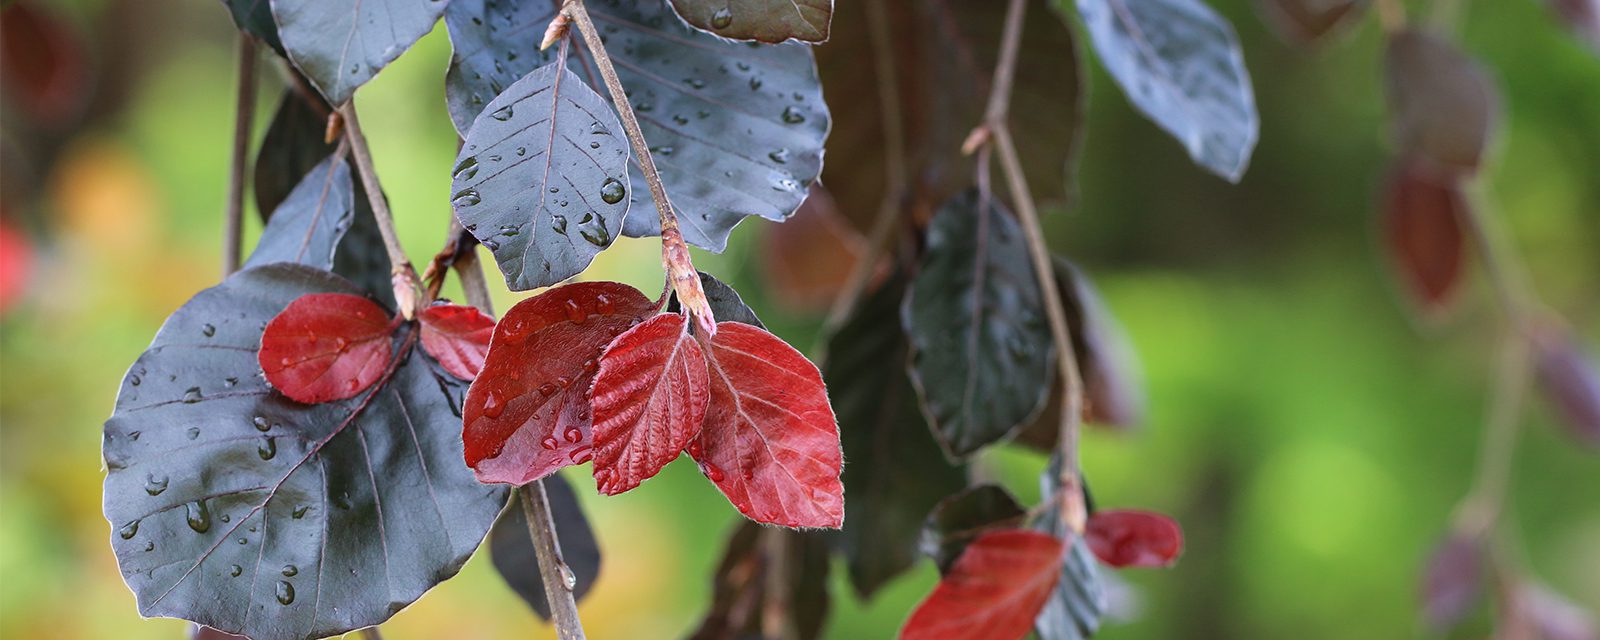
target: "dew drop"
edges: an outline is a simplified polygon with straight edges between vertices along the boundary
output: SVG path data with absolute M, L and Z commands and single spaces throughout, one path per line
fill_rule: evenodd
M 226 523 L 231 521 L 231 516 L 226 513 L 221 514 L 219 519 L 223 522 Z
M 552 215 L 551 227 L 555 232 L 565 234 L 567 227 L 567 220 L 565 216 L 559 215 Z
M 261 460 L 270 460 L 276 455 L 277 451 L 275 437 L 265 437 L 258 445 L 257 453 Z
M 305 516 L 309 509 L 309 505 L 300 505 L 291 512 L 292 519 L 301 519 Z
M 554 437 L 546 437 L 541 442 L 542 447 L 547 450 L 554 450 L 558 447 L 559 443 Z
M 241 576 L 243 569 L 239 564 L 234 564 L 229 566 L 229 576 L 236 577 Z
M 600 314 L 610 314 L 614 312 L 615 304 L 607 295 L 598 295 L 596 298 L 597 309 Z
M 476 189 L 466 189 L 454 195 L 452 199 L 453 204 L 459 207 L 473 206 L 481 202 L 481 197 Z
M 483 415 L 491 419 L 497 418 L 504 412 L 504 402 L 497 392 L 491 391 L 486 394 L 484 404 L 482 408 Z
M 751 90 L 759 90 L 763 86 L 763 82 L 760 78 L 752 77 L 749 81 L 749 86 Z
M 491 113 L 491 117 L 499 121 L 507 121 L 513 117 L 513 109 L 511 105 L 507 105 Z
M 186 505 L 186 518 L 188 526 L 194 531 L 200 533 L 205 533 L 211 528 L 211 518 L 209 510 L 204 500 L 200 500 Z
M 197 427 L 190 427 L 187 431 L 188 439 L 193 440 L 197 439 L 202 431 Z
M 295 591 L 292 585 L 286 581 L 279 581 L 276 586 L 275 596 L 277 601 L 282 605 L 286 606 L 293 603 L 295 598 Z
M 207 323 L 203 325 L 202 330 L 202 334 L 206 337 L 212 337 L 215 335 L 216 329 L 212 324 Z
M 577 428 L 568 428 L 564 434 L 566 440 L 571 443 L 577 443 L 581 441 L 582 437 L 582 432 Z
M 484 246 L 492 251 L 496 251 L 500 248 L 500 244 L 496 241 L 491 239 L 486 239 L 479 242 Z
M 204 398 L 199 387 L 190 387 L 185 392 L 181 400 L 183 403 L 190 404 L 197 403 L 203 400 Z
M 152 473 L 147 475 L 147 481 L 145 487 L 146 492 L 152 496 L 158 496 L 167 489 L 169 482 L 168 476 Z
M 802 111 L 793 106 L 787 106 L 783 111 L 781 115 L 783 122 L 790 124 L 799 124 L 806 121 L 806 117 Z
M 142 378 L 136 374 L 129 377 L 129 383 L 133 386 L 139 386 L 142 382 Z
M 575 574 L 568 564 L 564 562 L 559 562 L 558 567 L 562 582 L 563 587 L 568 591 L 573 591 L 576 587 L 577 583 L 577 579 Z
M 589 145 L 591 149 L 599 149 L 601 145 L 598 141 L 590 141 Z
M 125 540 L 133 538 L 137 534 L 141 520 L 133 520 L 123 525 L 119 530 L 119 536 Z
M 704 463 L 702 466 L 702 470 L 709 479 L 714 482 L 721 482 L 724 478 L 724 474 L 722 470 L 714 464 L 710 463 Z
M 786 148 L 780 148 L 768 153 L 768 157 L 773 161 L 780 164 L 785 164 L 789 157 L 790 151 Z
M 475 176 L 478 170 L 478 163 L 475 156 L 469 156 L 458 163 L 453 172 L 453 178 L 456 180 L 469 180 Z
M 587 320 L 587 315 L 578 303 L 574 300 L 569 299 L 565 301 L 565 312 L 568 320 L 575 324 L 582 324 Z
M 592 457 L 592 448 L 589 446 L 580 446 L 573 449 L 570 454 L 570 458 L 574 464 L 581 464 L 589 461 Z
M 258 431 L 265 432 L 270 429 L 270 425 L 266 418 L 257 415 L 252 421 L 254 426 Z
M 281 570 L 281 574 L 286 577 L 292 577 L 298 574 L 298 567 L 292 564 L 285 564 Z
M 154 541 L 147 541 L 144 547 L 145 552 L 153 551 L 155 547 Z
M 726 29 L 731 25 L 732 19 L 732 12 L 727 6 L 714 12 L 711 22 L 712 27 L 716 29 Z
M 607 178 L 602 185 L 600 194 L 603 201 L 608 204 L 615 204 L 621 201 L 626 195 L 626 189 L 622 183 L 614 178 Z
M 555 384 L 546 382 L 539 387 L 539 392 L 546 397 L 553 395 L 557 391 L 557 387 Z

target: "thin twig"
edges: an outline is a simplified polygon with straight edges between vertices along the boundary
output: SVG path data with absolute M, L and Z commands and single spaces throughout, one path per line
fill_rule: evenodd
M 242 253 L 242 234 L 244 199 L 249 161 L 249 143 L 254 116 L 256 97 L 256 72 L 257 60 L 255 38 L 240 32 L 238 50 L 238 77 L 237 102 L 224 229 L 223 273 L 225 277 L 238 270 Z
M 559 543 L 551 515 L 548 498 L 542 481 L 536 481 L 517 490 L 520 497 L 529 534 L 535 549 L 544 590 L 550 607 L 552 621 L 558 636 L 562 640 L 581 640 L 586 637 L 580 621 L 570 579 L 573 574 L 562 558 Z
M 377 626 L 364 628 L 358 631 L 358 635 L 365 640 L 382 640 L 383 637 Z
M 625 132 L 651 193 L 660 222 L 664 270 L 677 295 L 682 309 L 695 319 L 705 337 L 716 334 L 715 318 L 710 308 L 678 225 L 677 216 L 671 204 L 635 114 L 602 40 L 587 11 L 583 0 L 566 0 L 562 11 L 578 28 L 615 105 Z
M 393 217 L 377 177 L 369 149 L 352 100 L 337 110 L 343 119 L 345 137 L 349 142 L 362 184 L 393 268 L 393 275 L 396 281 L 395 294 L 403 315 L 408 319 L 414 316 L 418 305 L 428 303 L 423 298 L 420 278 L 405 253 L 397 234 Z
M 763 551 L 767 559 L 764 580 L 764 601 L 762 605 L 762 635 L 765 640 L 791 640 L 797 636 L 789 603 L 791 595 L 790 576 L 793 570 L 788 546 L 797 542 L 789 529 L 774 527 L 763 530 Z

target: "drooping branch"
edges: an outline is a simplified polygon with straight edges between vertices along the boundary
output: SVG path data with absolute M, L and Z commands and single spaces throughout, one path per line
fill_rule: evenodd
M 255 38 L 241 32 L 238 37 L 238 82 L 234 132 L 230 161 L 230 169 L 224 228 L 223 275 L 228 276 L 239 269 L 242 252 L 242 232 L 245 182 L 248 172 L 250 135 L 254 117 L 256 97 L 256 74 L 257 60 Z
M 338 108 L 338 112 L 343 122 L 345 136 L 349 144 L 365 192 L 392 266 L 396 300 L 404 317 L 409 319 L 415 316 L 419 306 L 428 302 L 423 294 L 420 278 L 405 253 L 397 234 L 392 214 L 378 179 L 367 142 L 358 119 L 353 100 Z

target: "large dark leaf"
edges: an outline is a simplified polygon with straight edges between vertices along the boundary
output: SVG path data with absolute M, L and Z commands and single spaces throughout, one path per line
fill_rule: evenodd
M 284 47 L 290 60 L 333 105 L 341 105 L 349 100 L 357 88 L 373 78 L 378 72 L 431 30 L 447 5 L 446 0 L 271 0 L 271 8 Z
M 278 34 L 278 30 L 272 14 L 269 0 L 222 0 L 229 10 L 236 25 L 239 29 L 255 36 L 280 54 L 284 54 L 284 48 Z
M 319 104 L 320 110 L 314 108 L 293 89 L 285 90 L 277 110 L 262 141 L 254 166 L 254 191 L 259 214 L 266 220 L 305 175 L 335 150 L 335 145 L 324 142 L 327 109 L 325 104 Z
M 686 27 L 660 0 L 599 0 L 588 5 L 635 109 L 689 243 L 721 252 L 732 228 L 748 214 L 781 221 L 797 208 L 821 170 L 822 145 L 830 122 L 809 47 L 794 43 L 766 47 L 735 43 Z M 466 132 L 491 99 L 529 71 L 555 60 L 558 47 L 539 53 L 538 38 L 557 10 L 553 0 L 456 0 L 445 14 L 455 52 L 447 78 L 447 101 L 458 130 Z M 660 232 L 641 172 L 632 172 L 632 211 L 623 230 L 627 236 L 649 236 Z M 598 78 L 590 55 L 580 49 L 573 56 L 569 66 L 592 83 Z
M 620 234 L 628 207 L 628 145 L 620 135 L 621 126 L 609 105 L 570 70 L 551 63 L 533 71 L 495 98 L 469 129 L 454 172 L 452 205 L 463 226 L 493 252 L 511 290 L 524 290 L 552 285 L 579 273 Z
M 671 0 L 672 6 L 683 20 L 694 27 L 721 37 L 739 40 L 753 40 L 768 43 L 780 43 L 791 39 L 820 44 L 828 39 L 829 24 L 833 10 L 833 0 Z
M 548 599 L 545 593 L 535 550 L 532 545 L 521 500 L 512 499 L 495 523 L 489 535 L 489 548 L 493 565 L 502 578 L 541 618 L 550 619 Z M 601 555 L 597 541 L 571 486 L 559 474 L 542 479 L 549 501 L 551 514 L 562 557 L 576 579 L 572 594 L 580 601 L 592 588 L 601 568 Z
M 924 408 L 947 455 L 959 459 L 1009 435 L 1038 415 L 1045 405 L 1054 374 L 1054 352 L 1044 314 L 1041 291 L 1032 272 L 1020 225 L 997 201 L 984 199 L 976 190 L 970 190 L 943 205 L 928 228 L 925 254 L 902 309 L 902 321 L 913 348 L 909 370 Z
M 1406 152 L 1420 154 L 1443 167 L 1470 172 L 1480 164 L 1498 120 L 1499 98 L 1492 82 L 1480 66 L 1447 40 L 1424 31 L 1406 30 L 1389 37 L 1384 60 L 1385 89 L 1392 116 L 1391 127 L 1396 143 Z
M 1136 107 L 1185 146 L 1194 161 L 1222 177 L 1237 183 L 1245 171 L 1258 135 L 1259 124 L 1251 82 L 1232 26 L 1201 0 L 1077 0 L 1077 6 L 1100 61 Z
M 246 268 L 278 262 L 292 262 L 323 269 L 332 269 L 336 258 L 335 251 L 353 223 L 355 205 L 352 180 L 348 164 L 329 155 L 305 175 L 271 215 L 256 247 L 244 264 Z
M 917 560 L 919 534 L 930 510 L 942 499 L 966 485 L 964 469 L 948 463 L 931 435 L 903 366 L 908 346 L 895 316 L 905 288 L 904 279 L 896 276 L 863 300 L 853 317 L 829 340 L 825 377 L 839 423 L 847 463 L 843 475 L 847 496 L 845 525 L 835 540 L 848 562 L 851 581 L 859 594 L 866 598 Z
M 1108 606 L 1106 590 L 1099 573 L 1096 559 L 1083 537 L 1077 536 L 1072 539 L 1069 551 L 1061 564 L 1062 575 L 1051 598 L 1040 612 L 1035 622 L 1035 631 L 1042 640 L 1082 640 L 1094 635 Z M 1056 498 L 1060 471 L 1060 456 L 1054 456 L 1041 477 L 1041 503 L 1046 505 L 1033 524 L 1035 528 L 1060 536 L 1070 535 L 1061 524 L 1059 502 Z M 1085 488 L 1085 500 L 1090 511 L 1094 510 L 1092 498 Z
M 176 617 L 261 640 L 327 637 L 382 622 L 460 568 L 485 535 L 506 497 L 503 489 L 480 485 L 460 463 L 459 408 L 464 386 L 413 349 L 402 353 L 395 372 L 365 395 L 317 406 L 295 403 L 272 391 L 260 374 L 255 355 L 263 325 L 298 296 L 318 292 L 355 293 L 352 285 L 325 272 L 297 265 L 272 265 L 243 271 L 192 298 L 167 321 L 149 349 L 130 368 L 104 432 L 105 514 L 116 532 L 111 540 L 121 569 L 144 615 Z
M 998 485 L 986 484 L 971 487 L 940 502 L 929 516 L 923 532 L 921 547 L 924 553 L 932 557 L 942 573 L 948 572 L 950 567 L 972 541 L 986 531 L 998 528 L 1016 528 L 1024 522 L 1026 511 L 1007 490 Z
M 828 577 L 829 569 L 827 542 L 822 533 L 811 531 L 784 531 L 763 527 L 753 521 L 740 521 L 729 542 L 713 579 L 712 606 L 690 640 L 730 640 L 761 637 L 765 628 L 767 573 L 769 562 L 770 535 L 784 536 L 783 545 L 788 555 L 787 616 L 793 627 L 795 640 L 813 640 L 819 637 L 829 609 Z

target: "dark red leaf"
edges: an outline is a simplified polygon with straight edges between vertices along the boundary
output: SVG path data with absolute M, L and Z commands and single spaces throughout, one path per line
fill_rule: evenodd
M 1386 91 L 1391 112 L 1393 134 L 1397 145 L 1406 153 L 1416 153 L 1445 168 L 1471 173 L 1479 166 L 1498 119 L 1499 97 L 1494 85 L 1479 65 L 1450 42 L 1425 31 L 1405 30 L 1390 36 L 1384 59 Z
M 421 327 L 421 341 L 423 348 L 451 374 L 464 380 L 472 380 L 478 375 L 488 351 L 495 324 L 494 319 L 471 306 L 449 305 L 431 305 L 418 315 Z
M 1061 540 L 1053 536 L 1032 530 L 1012 529 L 985 533 L 972 542 L 955 562 L 935 589 L 913 612 L 900 632 L 900 640 L 1011 640 L 1023 637 L 1032 629 L 1036 617 L 1045 604 L 1061 575 L 1060 567 L 1065 547 Z
M 1094 554 L 1104 563 L 1113 567 L 1166 567 L 1173 564 L 1182 551 L 1183 535 L 1180 527 L 1174 520 L 1162 514 L 1135 510 L 1107 510 L 1094 512 L 1088 520 L 1084 536 Z
M 1445 630 L 1457 624 L 1470 610 L 1482 592 L 1482 547 L 1480 538 L 1457 533 L 1444 540 L 1434 551 L 1426 567 L 1422 585 L 1422 599 L 1424 618 L 1434 630 Z
M 709 345 L 708 358 L 710 401 L 701 435 L 687 448 L 704 473 L 745 516 L 757 521 L 791 527 L 840 527 L 843 520 L 842 454 L 836 422 L 818 368 L 792 347 L 766 331 L 738 322 L 721 322 Z
M 827 309 L 865 252 L 865 240 L 840 213 L 830 193 L 821 185 L 814 185 L 809 195 L 792 217 L 781 224 L 767 226 L 761 254 L 762 269 L 777 301 L 796 310 L 822 311 Z
M 523 485 L 552 473 L 562 467 L 589 461 L 591 452 L 589 388 L 605 345 L 655 310 L 653 303 L 635 289 L 615 282 L 588 282 L 559 286 L 514 305 L 497 324 L 481 373 L 471 387 L 464 404 L 464 456 L 480 481 Z
M 1588 445 L 1600 447 L 1600 368 L 1586 353 L 1583 347 L 1569 333 L 1557 330 L 1540 336 L 1537 370 L 1541 387 L 1552 403 L 1557 406 L 1574 435 Z
M 1405 296 L 1428 318 L 1434 319 L 1449 310 L 1463 279 L 1467 249 L 1467 237 L 1463 225 L 1469 206 L 1460 191 L 1457 178 L 1436 175 L 1414 162 L 1403 161 L 1391 172 L 1380 216 L 1384 248 Z
M 709 396 L 706 362 L 698 341 L 688 331 L 683 315 L 670 313 L 659 315 L 624 332 L 607 346 L 589 392 L 593 409 L 594 475 L 600 492 L 610 496 L 632 489 L 676 458 L 699 433 L 705 417 Z
M 258 359 L 269 383 L 289 398 L 304 403 L 320 403 L 353 397 L 377 381 L 385 370 L 392 356 L 390 337 L 394 326 L 384 308 L 364 296 L 336 293 L 317 293 L 298 297 L 268 323 L 263 333 Z
M 81 114 L 90 97 L 88 60 L 82 40 L 50 7 L 46 10 L 43 3 L 5 3 L 4 19 L 0 21 L 0 79 L 5 85 L 7 102 L 19 105 L 36 124 L 58 127 L 69 123 Z

